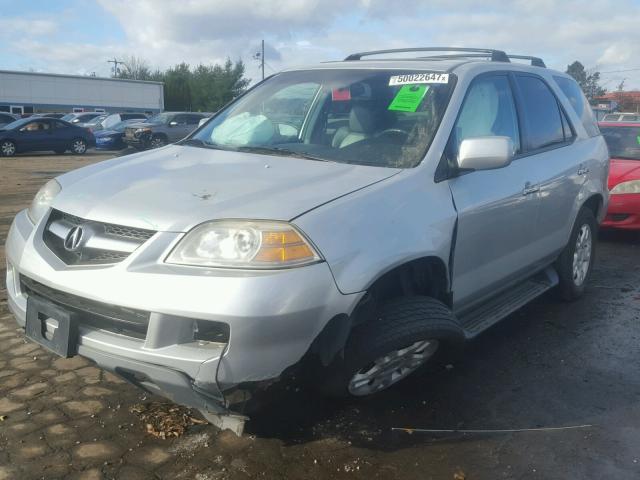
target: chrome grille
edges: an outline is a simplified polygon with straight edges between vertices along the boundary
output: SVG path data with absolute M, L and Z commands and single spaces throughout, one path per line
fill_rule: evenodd
M 89 220 L 56 210 L 52 210 L 44 230 L 43 240 L 50 250 L 63 261 L 69 265 L 112 264 L 117 263 L 125 259 L 140 246 L 154 235 L 155 231 Z M 65 245 L 71 232 L 76 227 L 80 227 L 81 231 L 77 245 Z

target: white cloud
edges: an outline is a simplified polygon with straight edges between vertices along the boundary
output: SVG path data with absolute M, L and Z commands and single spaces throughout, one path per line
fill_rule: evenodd
M 116 55 L 144 57 L 151 65 L 163 68 L 184 61 L 191 64 L 221 62 L 227 57 L 243 59 L 247 65 L 247 74 L 254 79 L 258 77 L 257 63 L 251 59 L 263 37 L 266 41 L 267 72 L 288 66 L 342 58 L 354 51 L 410 46 L 447 45 L 501 48 L 509 52 L 540 56 L 552 67 L 564 70 L 569 63 L 579 59 L 587 68 L 598 67 L 605 71 L 625 69 L 637 66 L 633 59 L 640 58 L 640 31 L 637 27 L 640 6 L 631 0 L 594 0 L 590 2 L 575 0 L 517 0 L 510 2 L 499 0 L 406 0 L 399 2 L 384 0 L 281 0 L 274 2 L 259 0 L 183 0 L 179 3 L 167 0 L 97 0 L 107 13 L 113 15 L 122 27 L 126 38 L 118 44 L 51 43 L 35 37 L 12 42 L 22 55 L 60 71 L 79 72 L 91 63 L 103 62 L 100 73 L 107 73 L 106 58 Z M 627 86 L 640 88 L 640 73 L 627 72 Z M 28 27 L 43 31 L 56 29 L 55 23 Z M 619 78 L 618 74 L 604 74 L 603 78 L 610 82 Z

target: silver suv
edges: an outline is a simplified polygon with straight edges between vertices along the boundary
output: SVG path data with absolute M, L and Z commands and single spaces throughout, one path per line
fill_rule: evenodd
M 238 430 L 244 418 L 233 405 L 296 367 L 326 394 L 367 396 L 387 388 L 427 363 L 434 355 L 474 337 L 550 288 L 569 301 L 582 295 L 593 264 L 597 228 L 607 208 L 608 151 L 579 86 L 566 74 L 546 69 L 540 59 L 523 56 L 532 64 L 512 63 L 504 51 L 459 49 L 453 54 L 427 49 L 357 53 L 342 61 L 282 72 L 255 86 L 178 144 L 85 167 L 49 181 L 13 222 L 7 243 L 9 305 L 28 337 L 63 356 L 82 355 L 143 388 L 202 411 L 213 423 Z M 391 54 L 408 56 L 416 50 L 420 58 L 393 59 Z M 386 53 L 386 59 L 364 59 Z

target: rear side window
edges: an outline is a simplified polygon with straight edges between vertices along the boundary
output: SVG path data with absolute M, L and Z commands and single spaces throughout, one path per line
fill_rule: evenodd
M 522 98 L 523 119 L 526 126 L 525 133 L 525 142 L 527 150 L 535 150 L 566 142 L 561 113 L 557 100 L 547 85 L 540 79 L 536 77 L 517 75 L 516 79 Z
M 577 115 L 583 124 L 587 134 L 591 137 L 596 136 L 600 134 L 594 114 L 587 100 L 578 84 L 572 79 L 564 77 L 554 76 L 554 80 L 568 99 Z M 609 115 L 606 115 L 603 120 L 606 120 Z M 614 115 L 615 119 L 617 119 L 617 115 Z

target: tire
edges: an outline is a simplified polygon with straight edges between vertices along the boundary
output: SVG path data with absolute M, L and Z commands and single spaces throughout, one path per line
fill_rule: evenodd
M 559 277 L 558 294 L 561 299 L 567 301 L 573 301 L 581 297 L 584 292 L 586 284 L 590 276 L 595 259 L 598 228 L 597 222 L 592 211 L 583 206 L 576 219 L 567 245 L 556 262 L 556 267 Z
M 463 333 L 449 308 L 433 298 L 416 296 L 396 299 L 383 306 L 377 319 L 358 326 L 354 328 L 346 344 L 343 357 L 337 359 L 326 369 L 324 378 L 320 383 L 319 388 L 324 395 L 343 397 L 362 397 L 374 394 L 387 388 L 418 370 L 432 359 L 438 350 L 442 350 L 446 347 L 460 346 L 464 339 Z M 385 371 L 391 370 L 394 377 L 376 380 L 374 374 L 369 373 L 383 366 Z M 400 360 L 402 351 L 406 351 L 407 359 Z M 385 358 L 393 359 L 387 364 Z
M 77 155 L 81 155 L 87 152 L 87 143 L 84 139 L 80 138 L 75 138 L 71 143 L 71 147 L 70 149 L 73 154 Z
M 10 157 L 15 155 L 16 153 L 16 146 L 14 142 L 10 140 L 4 140 L 0 142 L 0 154 L 1 156 Z
M 149 143 L 149 148 L 151 149 L 160 148 L 164 146 L 168 143 L 166 138 L 162 135 L 153 135 Z

